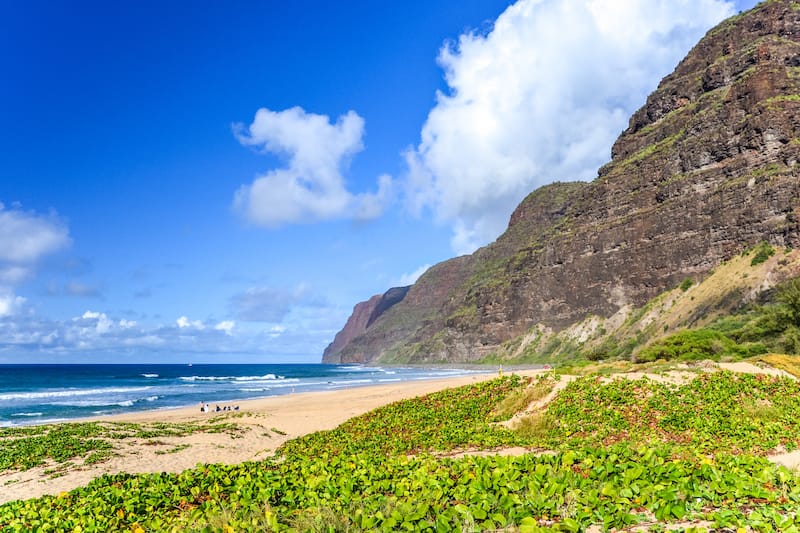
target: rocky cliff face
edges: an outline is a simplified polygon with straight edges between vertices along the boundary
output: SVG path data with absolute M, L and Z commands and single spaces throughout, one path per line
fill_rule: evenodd
M 406 297 L 334 350 L 338 361 L 435 362 L 463 362 L 481 360 L 504 342 L 540 326 L 558 332 L 591 316 L 608 317 L 628 306 L 639 306 L 687 277 L 702 278 L 723 261 L 760 241 L 793 246 L 800 244 L 800 166 L 800 4 L 787 0 L 773 0 L 731 19 L 710 31 L 637 111 L 612 149 L 612 161 L 600 169 L 594 182 L 549 185 L 530 194 L 512 215 L 508 230 L 494 243 L 469 255 L 434 266 L 409 290 Z
M 392 307 L 404 299 L 410 287 L 398 287 L 390 289 L 382 295 L 375 295 L 368 300 L 357 304 L 344 327 L 335 337 L 325 350 L 323 354 L 322 363 L 342 363 L 339 353 L 356 338 L 361 335 L 382 315 Z M 351 359 L 344 362 L 365 362 Z

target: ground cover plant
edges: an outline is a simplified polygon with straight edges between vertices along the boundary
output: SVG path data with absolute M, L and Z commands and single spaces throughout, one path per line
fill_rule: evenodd
M 558 422 L 541 435 L 528 436 L 492 426 L 493 410 L 505 397 L 523 394 L 526 381 L 519 378 L 494 380 L 387 406 L 356 418 L 334 430 L 292 441 L 277 458 L 237 465 L 205 465 L 177 474 L 126 475 L 103 476 L 85 487 L 57 496 L 0 505 L 0 531 L 301 531 L 581 531 L 593 525 L 606 529 L 628 529 L 634 526 L 662 530 L 668 524 L 730 530 L 793 531 L 800 529 L 800 481 L 796 475 L 761 456 L 771 444 L 796 445 L 800 431 L 786 416 L 797 411 L 798 388 L 792 380 L 720 372 L 702 375 L 685 385 L 672 387 L 646 380 L 606 380 L 594 375 L 576 380 L 559 393 L 544 413 Z M 498 442 L 546 446 L 558 451 L 542 455 L 443 458 L 424 453 L 450 447 L 495 446 Z M 444 438 L 435 437 L 425 429 L 431 426 Z M 709 430 L 699 422 L 710 415 Z
M 144 424 L 104 422 L 67 423 L 47 425 L 6 428 L 0 428 L 0 472 L 12 470 L 24 470 L 42 465 L 49 461 L 58 464 L 83 459 L 85 463 L 93 463 L 107 459 L 114 453 L 114 442 L 124 439 L 137 438 L 151 438 L 184 436 L 198 432 L 215 433 L 224 432 L 235 434 L 239 432 L 239 428 L 234 424 L 217 420 L 212 420 L 201 423 L 154 423 Z
M 420 397 L 390 404 L 348 421 L 333 430 L 319 432 L 287 442 L 278 452 L 285 455 L 298 454 L 304 455 L 373 453 L 382 455 L 402 453 L 410 454 L 428 451 L 446 451 L 458 448 L 488 448 L 518 442 L 516 435 L 506 429 L 489 424 L 493 419 L 492 412 L 495 406 L 512 393 L 521 390 L 528 382 L 518 376 L 511 376 L 454 389 L 450 389 Z
M 492 531 L 509 526 L 510 531 L 579 531 L 594 523 L 607 528 L 675 521 L 705 520 L 717 527 L 751 526 L 761 530 L 792 530 L 800 525 L 795 512 L 800 502 L 797 479 L 784 468 L 774 466 L 761 457 L 724 455 L 711 460 L 704 456 L 673 460 L 668 449 L 639 449 L 618 445 L 607 449 L 584 449 L 555 455 L 510 457 L 466 457 L 459 460 L 401 456 L 379 457 L 374 455 L 292 458 L 237 465 L 211 465 L 176 474 L 103 476 L 88 486 L 59 496 L 6 504 L 0 508 L 0 523 L 5 530 L 151 531 L 182 530 L 209 531 L 305 531 L 318 522 L 320 531 Z
M 551 448 L 570 448 L 591 445 L 601 446 L 623 441 L 635 446 L 656 443 L 669 444 L 676 453 L 683 450 L 701 450 L 707 453 L 725 452 L 763 454 L 780 446 L 792 450 L 800 446 L 800 382 L 788 378 L 721 371 L 700 374 L 688 383 L 678 385 L 646 379 L 604 379 L 599 376 L 587 376 L 572 382 L 551 402 L 546 411 L 538 416 L 548 418 L 547 430 L 531 437 L 527 444 Z

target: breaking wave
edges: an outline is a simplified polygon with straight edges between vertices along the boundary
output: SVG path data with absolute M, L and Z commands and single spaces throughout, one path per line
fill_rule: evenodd
M 63 398 L 121 393 L 138 392 L 149 390 L 151 387 L 124 387 L 120 388 L 75 389 L 12 393 L 0 394 L 0 401 L 23 400 L 55 398 Z
M 258 381 L 281 380 L 285 380 L 284 376 L 277 376 L 274 374 L 268 374 L 261 376 L 190 376 L 180 377 L 179 379 L 183 381 L 188 381 L 192 382 L 197 381 L 232 381 L 237 382 Z

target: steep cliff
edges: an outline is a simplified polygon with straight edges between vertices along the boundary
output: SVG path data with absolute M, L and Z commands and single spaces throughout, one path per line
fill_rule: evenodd
M 800 244 L 800 181 L 800 4 L 787 0 L 773 0 L 731 19 L 711 30 L 654 92 L 613 146 L 611 162 L 600 169 L 594 182 L 549 185 L 531 193 L 512 214 L 508 230 L 495 242 L 473 253 L 432 267 L 408 292 L 405 298 L 369 324 L 361 334 L 338 346 L 335 357 L 340 361 L 461 362 L 481 360 L 507 341 L 539 328 L 558 332 L 594 316 L 606 319 L 627 308 L 638 307 L 687 278 L 702 279 L 722 262 L 762 241 L 784 246 Z
M 325 350 L 323 354 L 322 363 L 338 363 L 342 362 L 339 355 L 342 350 L 357 337 L 365 333 L 368 328 L 387 311 L 392 307 L 403 300 L 410 288 L 409 286 L 392 288 L 382 295 L 376 295 L 364 302 L 357 303 L 351 315 L 343 328 Z M 346 362 L 356 362 L 354 359 Z

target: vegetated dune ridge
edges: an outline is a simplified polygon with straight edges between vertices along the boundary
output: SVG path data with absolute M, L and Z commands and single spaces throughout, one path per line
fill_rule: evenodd
M 145 412 L 97 419 L 109 423 L 160 424 L 200 423 L 233 425 L 235 429 L 227 431 L 197 431 L 185 435 L 150 438 L 146 436 L 121 439 L 114 443 L 113 455 L 108 460 L 85 465 L 78 459 L 66 466 L 53 462 L 26 470 L 13 470 L 0 473 L 0 504 L 17 499 L 27 499 L 49 494 L 54 495 L 82 486 L 100 475 L 120 473 L 177 472 L 202 464 L 214 463 L 231 464 L 267 458 L 288 441 L 315 432 L 333 429 L 351 418 L 396 401 L 417 397 L 446 389 L 493 379 L 504 373 L 497 372 L 441 379 L 355 388 L 344 390 L 295 394 L 241 402 L 239 412 L 201 413 L 192 408 Z M 697 377 L 698 368 L 702 371 L 727 370 L 740 373 L 787 377 L 792 378 L 787 372 L 762 364 L 757 365 L 749 362 L 728 362 L 714 363 L 706 360 L 698 365 L 674 364 L 669 371 L 647 372 L 631 367 L 630 371 L 608 374 L 603 380 L 625 379 L 630 380 L 646 379 L 662 383 L 683 384 Z M 577 375 L 562 375 L 549 393 L 525 406 L 502 425 L 513 428 L 522 418 L 543 410 Z M 455 450 L 437 455 L 444 457 L 456 458 L 471 455 L 518 455 L 531 452 L 526 447 L 501 447 L 488 450 Z M 772 455 L 771 460 L 792 469 L 800 467 L 800 450 Z M 517 370 L 510 374 L 532 378 L 548 374 L 550 370 Z
M 145 424 L 174 423 L 235 423 L 240 431 L 196 432 L 183 436 L 125 438 L 116 442 L 118 455 L 99 463 L 65 468 L 53 463 L 22 471 L 0 472 L 0 503 L 50 494 L 55 495 L 86 484 L 100 475 L 118 473 L 179 472 L 200 463 L 216 463 L 233 464 L 267 457 L 288 440 L 317 431 L 332 429 L 349 419 L 391 402 L 497 377 L 498 372 L 440 379 L 416 381 L 331 391 L 302 393 L 238 402 L 239 412 L 202 413 L 196 408 L 153 411 L 102 418 L 101 421 Z M 523 371 L 522 375 L 534 375 L 540 371 Z

